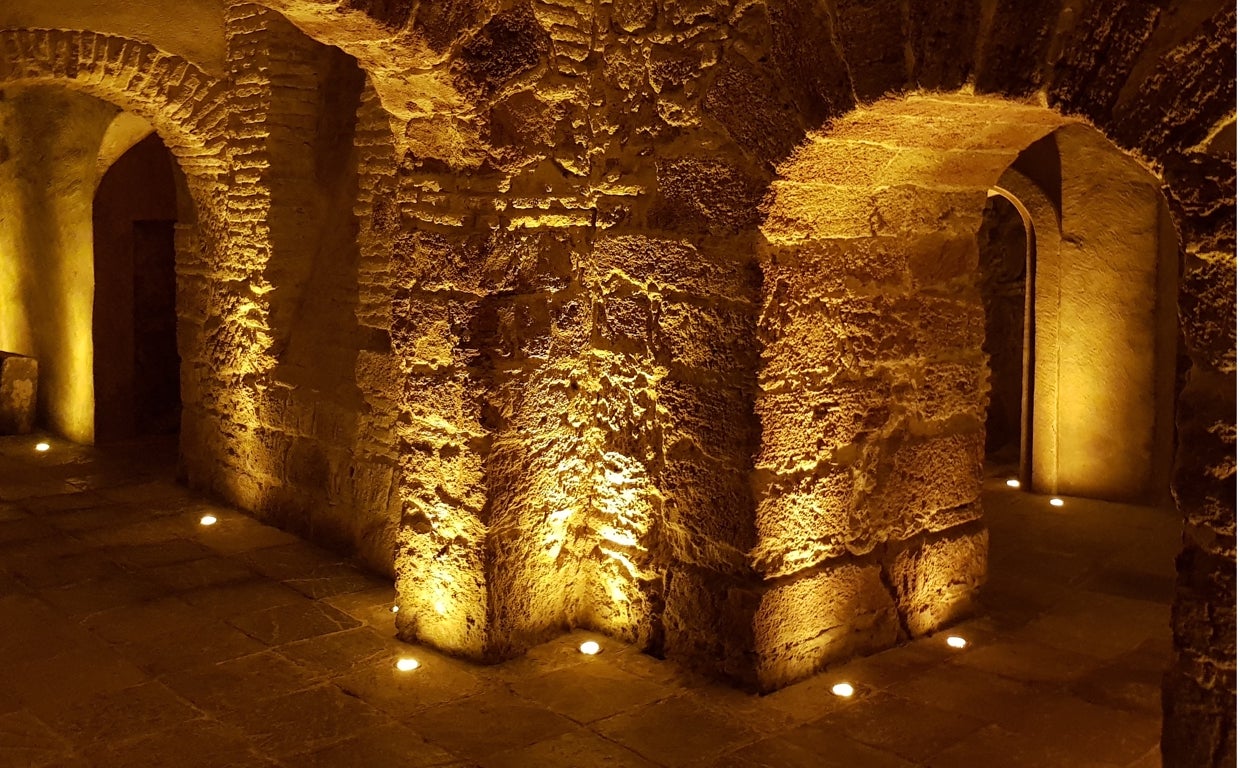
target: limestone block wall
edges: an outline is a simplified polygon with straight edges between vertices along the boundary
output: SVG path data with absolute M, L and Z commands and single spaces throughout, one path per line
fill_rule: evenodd
M 371 179 L 367 157 L 376 135 L 391 136 L 384 123 L 365 111 L 362 95 L 364 76 L 349 57 L 309 39 L 278 15 L 257 6 L 237 5 L 228 13 L 229 53 L 236 90 L 228 146 L 233 162 L 227 241 L 234 273 L 211 288 L 218 299 L 228 289 L 231 316 L 217 326 L 217 357 L 198 371 L 207 389 L 229 380 L 229 389 L 197 398 L 184 448 L 191 482 L 217 491 L 230 500 L 290 530 L 355 553 L 381 572 L 391 572 L 394 537 L 393 450 L 372 430 L 359 430 L 359 424 L 390 407 L 373 391 L 383 376 L 374 357 L 387 349 L 386 320 L 374 321 L 373 297 L 363 302 L 361 255 L 359 178 Z
M 216 78 L 145 43 L 80 32 L 4 32 L 0 80 L 56 82 L 99 94 L 152 120 L 185 171 L 196 214 L 178 230 L 185 464 L 190 481 L 299 532 L 359 553 L 397 578 L 400 634 L 476 659 L 503 659 L 571 626 L 591 626 L 752 685 L 776 687 L 844 657 L 934 629 L 966 609 L 984 574 L 985 538 L 977 507 L 985 394 L 975 237 L 987 189 L 1024 147 L 1068 121 L 1086 120 L 1162 178 L 1185 256 L 1179 307 L 1187 358 L 1174 489 L 1187 524 L 1176 618 L 1178 665 L 1168 678 L 1167 765 L 1217 765 L 1234 742 L 1234 156 L 1212 142 L 1233 112 L 1235 8 L 1218 0 L 1171 6 L 1100 0 L 1082 9 L 1060 1 L 950 5 L 907 0 L 877 3 L 524 0 L 473 3 L 272 1 L 226 4 L 225 76 Z
M 920 539 L 971 543 L 960 557 L 982 560 L 975 514 L 981 362 L 966 275 L 972 269 L 972 232 L 965 212 L 1010 159 L 1012 150 L 1051 128 L 1001 119 L 997 135 L 985 118 L 939 134 L 931 161 L 890 137 L 900 126 L 866 127 L 867 136 L 808 171 L 846 174 L 845 190 L 822 216 L 816 188 L 801 212 L 756 212 L 758 200 L 799 141 L 828 118 L 845 114 L 858 99 L 915 87 L 954 88 L 966 81 L 1007 96 L 1046 92 L 1061 112 L 1082 112 L 1127 147 L 1158 157 L 1130 132 L 1149 78 L 1232 22 L 1225 9 L 1131 10 L 1123 3 L 1099 3 L 1081 20 L 1055 5 L 1001 4 L 983 14 L 893 4 L 886 12 L 843 5 L 827 18 L 800 3 L 775 1 L 731 15 L 650 5 L 522 3 L 452 15 L 429 14 L 421 5 L 329 9 L 351 21 L 335 36 L 327 15 L 295 3 L 276 3 L 309 32 L 335 42 L 374 70 L 376 99 L 391 116 L 398 162 L 390 183 L 397 202 L 372 208 L 376 245 L 390 236 L 393 253 L 392 356 L 374 354 L 377 371 L 391 362 L 399 378 L 402 633 L 490 659 L 573 623 L 599 624 L 647 641 L 652 650 L 738 660 L 718 665 L 754 676 L 756 650 L 765 642 L 775 685 L 831 658 L 831 648 L 802 648 L 816 618 L 799 626 L 798 598 L 811 614 L 835 577 L 866 586 L 846 615 L 874 617 L 840 649 L 925 630 L 941 619 L 921 607 L 944 602 L 925 578 L 934 557 L 899 556 Z M 776 453 L 797 408 L 777 404 L 785 379 L 822 393 L 824 411 L 859 414 L 832 437 L 839 473 L 801 492 L 809 509 L 846 497 L 856 516 L 822 536 L 823 525 L 781 530 L 781 514 L 765 510 L 795 497 L 795 481 L 818 473 Z M 762 308 L 765 347 L 760 379 L 755 342 L 723 351 L 725 373 L 710 370 L 709 353 L 659 356 L 677 313 L 714 341 L 736 337 L 718 315 L 715 296 Z M 793 361 L 779 374 L 780 339 L 796 325 L 797 299 L 846 327 L 828 375 Z M 706 276 L 687 292 L 646 265 L 678 264 L 680 255 L 753 273 L 756 226 L 764 221 L 762 304 L 756 278 Z M 708 418 L 677 433 L 672 424 L 731 388 L 746 413 L 754 394 L 757 413 L 723 439 Z M 789 315 L 765 291 L 798 271 L 780 265 L 834 265 L 813 274 L 827 287 L 823 299 L 791 296 Z M 560 264 L 539 267 L 541 285 L 464 275 L 469 264 L 514 270 L 510 247 Z M 923 473 L 949 465 L 959 478 L 907 511 L 905 488 L 924 489 Z M 405 100 L 411 82 L 431 82 L 447 130 L 431 128 L 426 103 Z M 588 573 L 627 573 L 612 596 L 621 611 L 590 595 Z M 1202 74 L 1187 76 L 1206 90 L 1190 112 L 1216 116 L 1226 107 Z M 529 302 L 577 313 L 588 298 L 588 320 L 557 326 Z M 408 77 L 394 77 L 399 57 L 376 43 L 384 34 L 409 43 Z M 757 454 L 750 498 L 719 467 L 745 467 Z M 811 214 L 809 232 L 785 242 L 769 233 Z M 872 401 L 875 373 L 894 371 L 895 392 Z M 1144 124 L 1185 136 L 1182 117 L 1145 117 Z M 797 206 L 795 184 L 821 180 L 786 178 L 773 198 Z M 551 341 L 524 349 L 525 328 L 552 327 Z M 850 395 L 832 388 L 835 376 L 855 377 Z M 971 576 L 952 588 L 962 601 L 977 583 Z M 894 317 L 905 333 L 888 332 L 877 318 Z M 709 498 L 736 514 L 683 501 Z M 1098 52 L 1113 44 L 1124 50 L 1114 63 Z M 699 385 L 686 399 L 671 383 Z
M 1064 119 L 1045 110 L 983 99 L 909 98 L 856 109 L 803 147 L 783 166 L 763 232 L 763 364 L 757 408 L 764 428 L 756 473 L 758 542 L 754 558 L 771 586 L 759 615 L 767 634 L 759 639 L 773 681 L 799 677 L 830 661 L 935 630 L 967 611 L 985 576 L 986 537 L 979 504 L 987 386 L 983 309 L 976 286 L 978 232 L 988 189 L 1020 151 Z M 847 600 L 825 601 L 856 618 L 825 620 L 818 607 L 836 590 Z

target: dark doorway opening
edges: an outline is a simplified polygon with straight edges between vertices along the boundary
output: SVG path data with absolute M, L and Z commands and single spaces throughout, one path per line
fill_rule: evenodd
M 986 416 L 986 460 L 993 465 L 1014 467 L 1020 463 L 1022 442 L 1026 433 L 1024 422 L 1027 337 L 1027 276 L 1029 249 L 1029 236 L 1023 216 L 1013 203 L 1001 195 L 992 195 L 988 200 L 978 235 L 979 257 L 979 289 L 985 310 L 985 337 L 983 348 L 988 357 L 990 380 L 989 403 Z
M 180 419 L 180 361 L 176 341 L 175 228 L 177 216 L 177 184 L 173 157 L 154 133 L 133 146 L 108 169 L 95 193 L 93 217 L 95 256 L 94 351 L 96 442 L 108 442 L 178 431 Z

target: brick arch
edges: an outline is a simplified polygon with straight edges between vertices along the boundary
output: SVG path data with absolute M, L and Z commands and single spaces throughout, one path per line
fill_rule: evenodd
M 178 344 L 182 359 L 182 445 L 206 442 L 195 436 L 207 430 L 220 431 L 215 419 L 198 416 L 209 399 L 227 396 L 237 388 L 225 362 L 255 358 L 261 346 L 248 337 L 255 323 L 246 323 L 258 302 L 247 298 L 247 283 L 234 253 L 238 239 L 231 234 L 228 191 L 235 171 L 229 160 L 228 127 L 230 85 L 186 60 L 141 41 L 93 32 L 37 29 L 0 29 L 0 85 L 52 85 L 89 94 L 146 119 L 173 155 L 191 201 L 189 216 L 177 224 L 175 242 L 177 282 Z M 219 451 L 212 447 L 204 461 L 214 461 Z
M 141 41 L 93 32 L 38 29 L 0 29 L 0 86 L 43 83 L 63 86 L 103 99 L 148 120 L 175 157 L 192 186 L 209 178 L 217 178 L 227 171 L 224 146 L 227 111 L 227 85 L 186 60 Z

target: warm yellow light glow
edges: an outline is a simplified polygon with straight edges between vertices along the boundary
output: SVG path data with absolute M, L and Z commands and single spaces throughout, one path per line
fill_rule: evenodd
M 1064 506 L 1064 500 L 1056 497 L 1049 500 L 1050 505 L 1056 507 L 1060 507 Z
M 592 640 L 582 642 L 579 648 L 580 652 L 587 655 L 596 655 L 601 652 L 601 647 L 599 643 Z
M 407 657 L 399 659 L 396 663 L 396 669 L 403 672 L 413 671 L 419 668 L 420 664 L 416 659 Z
M 38 442 L 35 447 L 36 451 L 43 452 L 50 450 L 50 444 L 46 442 Z
M 948 646 L 955 649 L 962 649 L 968 646 L 967 640 L 962 637 L 953 635 L 948 637 L 946 640 Z
M 831 691 L 834 695 L 845 698 L 853 696 L 855 692 L 855 688 L 850 684 L 846 682 L 841 682 L 832 686 Z
M 213 525 L 217 522 L 217 518 L 213 515 L 208 514 L 200 517 L 200 524 L 204 526 L 209 526 Z
M 1013 488 L 1020 488 L 1021 484 L 1019 480 L 1013 478 L 1007 480 L 1006 483 L 1007 486 Z
M 397 605 L 393 605 L 390 609 L 392 613 L 398 613 L 400 609 L 401 608 Z

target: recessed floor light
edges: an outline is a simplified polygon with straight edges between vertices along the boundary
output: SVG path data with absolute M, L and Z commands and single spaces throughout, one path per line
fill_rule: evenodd
M 1056 497 L 1049 500 L 1049 505 L 1056 507 L 1062 507 L 1065 503 L 1063 499 Z
M 580 652 L 586 655 L 596 655 L 601 652 L 601 647 L 599 643 L 591 639 L 580 644 L 579 649 Z
M 855 687 L 846 682 L 841 682 L 832 686 L 831 691 L 833 694 L 839 697 L 846 698 L 853 696 L 855 693 Z
M 413 671 L 419 668 L 420 664 L 415 658 L 404 657 L 406 658 L 400 658 L 396 663 L 396 669 L 403 672 Z
M 215 516 L 210 514 L 206 514 L 201 517 L 199 523 L 204 526 L 209 526 L 213 525 L 219 521 Z
M 35 445 L 35 450 L 40 452 L 44 452 L 48 451 L 51 447 L 49 443 L 45 442 L 40 442 Z
M 1013 478 L 1006 481 L 1006 486 L 1013 488 L 1020 488 L 1022 483 L 1017 479 Z
M 398 613 L 400 609 L 399 605 L 393 605 L 390 609 L 392 613 Z
M 946 638 L 946 644 L 950 647 L 956 649 L 962 649 L 968 646 L 968 641 L 962 637 L 953 635 Z

